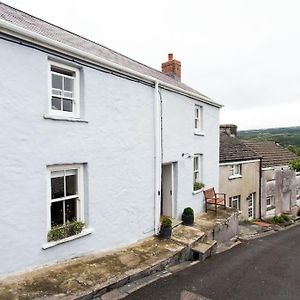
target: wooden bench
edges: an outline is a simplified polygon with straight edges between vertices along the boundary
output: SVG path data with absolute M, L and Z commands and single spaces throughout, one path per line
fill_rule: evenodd
M 204 189 L 205 205 L 205 209 L 206 213 L 208 209 L 208 204 L 212 205 L 216 208 L 213 210 L 217 211 L 217 207 L 220 206 L 224 207 L 225 210 L 226 208 L 226 194 L 222 193 L 215 193 L 215 192 L 214 188 L 210 188 L 205 190 Z

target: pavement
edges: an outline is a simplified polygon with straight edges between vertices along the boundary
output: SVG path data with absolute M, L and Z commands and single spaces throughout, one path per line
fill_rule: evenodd
M 138 281 L 144 278 L 156 280 L 162 276 L 166 276 L 178 270 L 185 264 L 185 268 L 192 263 L 187 261 L 191 255 L 191 247 L 197 242 L 214 237 L 216 231 L 218 236 L 223 232 L 230 232 L 228 224 L 234 214 L 233 210 L 227 209 L 219 210 L 217 214 L 213 212 L 203 213 L 196 217 L 194 226 L 177 225 L 173 230 L 171 239 L 163 240 L 156 237 L 150 237 L 140 242 L 125 248 L 106 253 L 101 252 L 91 255 L 73 259 L 50 266 L 46 266 L 29 272 L 0 278 L 0 300 L 55 299 L 85 299 L 120 299 L 116 296 L 104 296 L 117 291 L 116 289 Z M 167 271 L 177 265 L 177 270 Z
M 300 268 L 300 227 L 296 225 L 292 225 L 273 234 L 266 236 L 244 241 L 229 251 L 213 256 L 202 263 L 197 264 L 171 275 L 163 277 L 132 293 L 125 298 L 125 300 L 199 300 L 203 299 L 218 300 L 280 300 L 284 299 L 291 300 L 298 300 L 300 293 L 300 277 L 298 276 Z

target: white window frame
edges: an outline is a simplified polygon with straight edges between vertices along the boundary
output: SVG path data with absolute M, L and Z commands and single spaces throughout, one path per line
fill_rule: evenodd
M 268 195 L 266 198 L 266 207 L 268 208 L 273 206 L 273 203 L 272 203 L 274 200 L 274 196 L 272 195 Z M 268 203 L 269 201 L 269 205 Z
M 300 202 L 300 186 L 297 186 L 296 189 L 296 201 L 299 202 Z
M 195 105 L 194 108 L 194 126 L 195 134 L 198 134 L 203 135 L 203 107 L 199 105 Z
M 240 213 L 240 207 L 241 195 L 237 195 L 235 196 L 229 197 L 229 207 L 235 208 L 234 207 L 232 204 L 233 202 L 237 202 L 237 206 L 236 208 Z
M 84 223 L 84 203 L 83 180 L 83 165 L 81 164 L 67 164 L 69 165 L 64 165 L 48 166 L 48 190 L 47 213 L 47 232 L 52 229 L 51 228 L 51 203 L 59 201 L 68 200 L 66 199 L 75 198 L 72 196 L 68 196 L 59 198 L 54 200 L 55 201 L 52 200 L 51 189 L 51 177 L 52 172 L 61 171 L 74 170 L 74 168 L 77 172 L 77 193 L 76 198 L 78 198 L 79 205 L 78 203 L 77 206 L 77 221 L 80 221 Z
M 66 118 L 79 118 L 80 116 L 80 75 L 79 69 L 60 63 L 52 61 L 49 61 L 48 66 L 48 88 L 49 94 L 48 99 L 49 97 L 48 104 L 48 112 L 49 116 L 52 116 Z M 57 73 L 66 78 L 70 77 L 74 78 L 74 82 L 73 91 L 74 96 L 69 98 L 65 97 L 64 98 L 72 100 L 72 112 L 70 112 L 59 110 L 52 109 L 52 75 L 53 73 Z M 50 70 L 52 66 L 53 67 L 63 70 L 61 71 L 71 72 L 75 75 L 73 76 L 65 75 L 65 74 Z
M 242 164 L 232 164 L 230 170 L 231 176 L 230 174 L 229 179 L 240 178 L 242 177 Z
M 197 153 L 199 154 L 193 154 L 193 187 L 196 182 L 202 182 L 202 154 Z M 198 161 L 198 165 L 196 169 L 196 160 Z M 194 189 L 193 190 L 194 192 Z

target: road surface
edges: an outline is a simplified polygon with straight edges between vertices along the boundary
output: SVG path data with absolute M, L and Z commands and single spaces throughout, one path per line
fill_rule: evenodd
M 129 295 L 125 300 L 157 300 L 161 299 L 180 300 L 195 300 L 210 299 L 214 300 L 239 299 L 244 300 L 251 299 L 256 300 L 260 299 L 271 300 L 300 299 L 300 226 L 294 227 L 265 237 L 250 241 L 244 242 L 230 250 L 212 257 L 203 262 L 152 283 L 141 289 Z

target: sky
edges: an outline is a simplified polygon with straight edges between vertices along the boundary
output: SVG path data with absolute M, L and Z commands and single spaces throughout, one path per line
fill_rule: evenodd
M 175 59 L 180 60 L 182 65 L 182 81 L 224 106 L 221 110 L 220 122 L 236 124 L 239 130 L 295 126 L 300 126 L 300 0 L 153 0 L 149 1 L 133 0 L 50 0 L 3 0 L 3 2 L 59 26 L 81 35 L 145 64 L 160 70 L 162 62 L 167 61 L 167 53 L 173 53 Z

